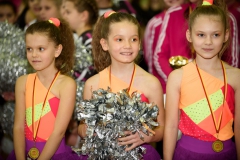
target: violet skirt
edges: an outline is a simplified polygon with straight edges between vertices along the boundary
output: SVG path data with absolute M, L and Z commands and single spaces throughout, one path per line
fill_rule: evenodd
M 179 140 L 178 140 L 174 154 L 174 156 L 173 160 L 237 160 L 237 157 L 235 144 L 231 139 L 223 142 L 224 147 L 222 151 L 217 153 L 218 152 L 213 151 L 212 147 L 212 143 L 214 142 L 208 142 L 199 140 L 195 138 L 188 136 L 182 135 L 181 139 Z
M 156 148 L 154 148 L 149 144 L 143 144 L 142 146 L 146 148 L 146 154 L 144 154 L 143 159 L 146 160 L 161 160 L 161 158 L 157 151 L 154 149 Z M 88 156 L 81 155 L 82 160 L 87 160 Z
M 63 138 L 59 146 L 59 147 L 51 159 L 52 160 L 82 160 L 82 158 L 75 153 L 70 147 L 65 144 L 65 139 Z M 32 141 L 26 140 L 26 154 L 24 155 L 27 155 L 28 151 L 34 146 L 34 142 Z M 41 153 L 46 143 L 47 142 L 36 142 L 36 147 L 39 149 L 40 153 Z M 13 150 L 7 159 L 8 160 L 16 160 L 15 153 Z
M 155 149 L 156 148 L 154 148 L 149 144 L 143 144 L 142 146 L 146 148 L 146 154 L 144 154 L 143 159 L 146 160 L 161 160 L 161 158 L 159 154 Z

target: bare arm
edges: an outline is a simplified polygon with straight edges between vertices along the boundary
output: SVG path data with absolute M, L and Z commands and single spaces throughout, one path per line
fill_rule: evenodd
M 90 78 L 85 82 L 83 94 L 83 98 L 84 100 L 88 100 L 92 98 L 92 91 L 97 90 L 98 88 L 99 79 L 99 75 L 98 74 Z M 78 127 L 78 133 L 82 139 L 83 138 L 86 137 L 86 133 L 87 125 L 82 121 L 81 121 L 79 126 Z
M 155 135 L 149 137 L 149 140 L 147 140 L 148 143 L 153 142 L 157 142 L 162 140 L 163 139 L 164 125 L 165 125 L 164 118 L 165 112 L 164 108 L 163 95 L 163 91 L 160 83 L 159 80 L 154 78 L 155 79 L 155 83 L 154 81 L 150 82 L 154 85 L 148 85 L 149 89 L 148 90 L 150 91 L 147 96 L 149 100 L 150 103 L 153 103 L 157 105 L 159 110 L 158 112 L 157 121 L 159 124 L 159 126 L 154 129 L 155 133 Z
M 25 104 L 25 89 L 27 77 L 26 75 L 18 78 L 16 82 L 15 91 L 16 98 L 15 99 L 15 112 L 14 123 L 13 134 L 14 142 L 14 146 L 16 157 L 17 160 L 25 160 L 25 136 L 24 132 L 25 116 L 25 109 L 26 111 Z
M 60 101 L 55 123 L 53 131 L 46 144 L 38 160 L 46 160 L 51 159 L 51 158 L 54 154 L 58 148 L 61 141 L 65 134 L 68 125 L 72 116 L 75 104 L 76 88 L 76 84 L 74 80 L 68 77 L 67 77 L 58 85 L 59 89 L 59 97 Z
M 178 109 L 180 94 L 180 86 L 182 74 L 182 69 L 179 69 L 174 71 L 169 75 L 167 83 L 166 96 L 165 118 L 165 126 L 163 142 L 164 160 L 172 160 L 176 144 L 177 139 L 178 127 Z
M 236 82 L 235 93 L 235 107 L 234 124 L 234 129 L 235 141 L 237 153 L 237 159 L 239 160 L 240 158 L 240 97 L 239 99 L 240 95 L 240 84 L 238 80 L 236 81 L 234 82 Z M 235 77 L 238 77 L 234 79 L 240 79 L 240 70 L 238 70 L 238 76 Z

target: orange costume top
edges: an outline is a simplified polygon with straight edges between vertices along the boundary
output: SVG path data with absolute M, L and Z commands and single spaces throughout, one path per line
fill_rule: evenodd
M 34 117 L 34 132 L 36 132 L 40 117 L 41 115 L 41 118 L 36 138 L 36 142 L 46 142 L 50 136 L 53 130 L 60 100 L 56 97 L 50 92 L 49 93 L 46 99 L 45 107 L 44 108 L 42 112 L 43 104 L 44 100 L 48 90 L 40 81 L 37 76 L 36 79 L 35 85 L 34 108 L 34 116 L 33 116 L 32 115 L 32 107 L 33 93 L 34 79 L 36 75 L 36 73 L 33 74 L 29 74 L 27 78 L 25 98 L 26 104 L 26 108 L 25 129 L 25 136 L 27 140 L 33 140 L 32 119 Z
M 111 86 L 110 85 L 109 72 L 109 68 L 105 68 L 103 71 L 99 72 L 100 77 L 99 84 L 98 88 L 107 89 L 109 88 L 107 87 L 111 87 L 111 90 L 114 93 L 116 93 L 120 91 L 120 90 L 127 89 L 129 86 L 129 84 L 123 81 L 116 77 L 112 74 L 111 75 Z M 131 85 L 129 92 L 129 96 L 130 95 L 134 92 L 136 92 L 136 91 L 141 93 L 141 91 L 139 91 Z M 147 98 L 144 94 L 141 94 L 141 100 L 144 102 L 150 103 L 149 102 Z M 132 82 L 134 82 L 135 72 L 132 74 L 134 74 L 132 80 Z M 113 86 L 115 87 L 112 87 Z
M 179 128 L 183 134 L 205 141 L 215 141 L 217 136 L 216 131 L 211 113 L 204 91 L 195 63 L 190 63 L 182 68 L 183 70 L 183 75 L 181 84 L 180 97 L 179 107 L 180 111 L 180 117 Z M 221 80 L 215 77 L 200 69 L 200 74 L 201 74 L 206 91 L 211 103 L 213 112 L 216 118 L 217 126 L 219 123 L 219 118 L 222 111 L 222 120 L 219 133 L 218 138 L 223 141 L 230 139 L 233 135 L 232 127 L 234 114 L 234 91 L 232 87 L 227 83 L 227 93 L 225 99 L 225 103 L 223 103 L 224 95 L 224 82 Z

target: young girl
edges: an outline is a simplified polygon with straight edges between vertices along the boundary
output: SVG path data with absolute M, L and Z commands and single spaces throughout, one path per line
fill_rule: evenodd
M 37 160 L 56 159 L 79 159 L 78 155 L 72 152 L 71 148 L 65 145 L 64 136 L 67 127 L 73 112 L 75 102 L 76 86 L 75 81 L 67 75 L 72 68 L 73 64 L 74 43 L 70 29 L 66 23 L 55 18 L 51 18 L 50 20 L 35 23 L 26 30 L 26 43 L 27 59 L 36 72 L 36 73 L 25 75 L 18 78 L 15 91 L 16 99 L 14 129 L 14 146 L 15 152 L 12 153 L 9 158 L 10 160 L 17 159 L 39 159 Z
M 62 4 L 62 0 L 40 0 L 40 20 L 45 21 L 49 19 L 51 17 L 55 17 L 60 18 L 61 14 L 60 13 L 60 9 Z
M 144 156 L 144 159 L 153 160 L 160 159 L 160 157 L 155 149 L 147 143 L 160 141 L 163 136 L 164 120 L 163 97 L 161 85 L 155 77 L 145 71 L 134 62 L 139 52 L 141 39 L 140 38 L 140 27 L 136 18 L 127 13 L 110 11 L 101 16 L 96 25 L 93 36 L 93 49 L 94 65 L 99 73 L 88 79 L 85 84 L 84 93 L 84 99 L 91 99 L 92 91 L 96 90 L 100 88 L 106 89 L 110 86 L 111 91 L 115 93 L 123 89 L 128 88 L 130 96 L 135 91 L 142 93 L 142 101 L 149 102 L 153 102 L 159 106 L 159 113 L 157 119 L 159 125 L 155 130 L 156 134 L 153 136 L 144 135 L 144 141 L 142 141 L 137 133 L 134 134 L 130 132 L 126 132 L 127 137 L 119 138 L 119 145 L 131 145 L 125 149 L 128 151 L 138 146 L 142 145 L 147 148 L 147 152 Z M 86 137 L 86 124 L 80 124 L 78 130 L 81 137 Z
M 189 21 L 189 28 L 186 33 L 187 40 L 192 43 L 195 50 L 195 54 L 196 58 L 190 63 L 180 69 L 175 70 L 169 75 L 167 86 L 166 117 L 165 121 L 166 125 L 164 133 L 164 160 L 181 160 L 185 159 L 198 160 L 208 159 L 215 160 L 235 160 L 240 158 L 240 84 L 238 80 L 240 77 L 240 70 L 229 65 L 221 60 L 221 56 L 228 46 L 229 40 L 229 23 L 225 5 L 219 1 L 215 0 L 213 5 L 203 5 L 198 7 L 190 14 Z M 176 144 L 178 126 L 183 134 L 180 140 Z M 236 145 L 230 140 L 235 134 Z M 232 127 L 234 120 L 234 134 Z M 178 116 L 180 109 L 180 121 Z M 204 1 L 203 4 L 210 4 Z
M 83 0 L 65 0 L 64 5 L 64 9 L 65 11 L 63 16 L 64 18 L 69 24 L 72 30 L 77 34 L 76 45 L 83 46 L 85 50 L 86 49 L 88 54 L 92 59 L 92 31 L 95 24 L 98 18 L 98 9 L 95 0 L 87 0 L 89 1 Z M 92 66 L 92 60 L 91 62 L 91 66 L 90 64 L 84 68 L 80 68 L 80 66 L 76 66 L 74 70 L 74 76 L 77 80 L 79 77 L 79 80 L 84 81 L 96 73 Z M 89 61 L 86 59 L 85 64 Z M 76 58 L 76 61 L 78 61 L 78 58 Z
M 65 10 L 64 14 L 64 18 L 69 24 L 72 30 L 77 33 L 78 36 L 83 36 L 92 35 L 92 30 L 98 18 L 98 8 L 96 3 L 95 0 L 87 0 L 89 1 L 81 0 L 65 0 L 64 3 L 64 10 Z

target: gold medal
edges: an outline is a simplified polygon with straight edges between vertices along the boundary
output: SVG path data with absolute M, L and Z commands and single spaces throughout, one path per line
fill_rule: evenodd
M 216 152 L 221 152 L 222 151 L 224 146 L 223 145 L 222 141 L 218 140 L 217 140 L 215 141 L 214 141 L 212 145 L 212 149 Z
M 30 158 L 34 160 L 38 158 L 39 156 L 39 151 L 36 147 L 33 147 L 29 150 L 28 154 Z

